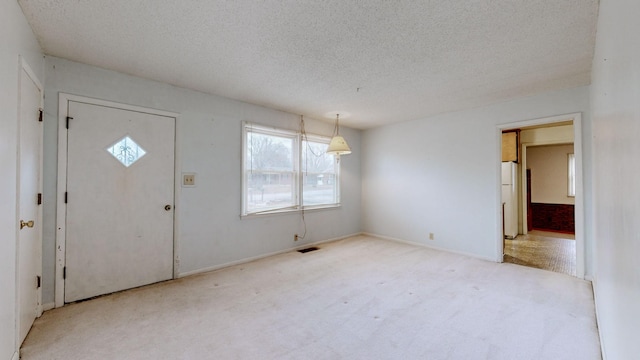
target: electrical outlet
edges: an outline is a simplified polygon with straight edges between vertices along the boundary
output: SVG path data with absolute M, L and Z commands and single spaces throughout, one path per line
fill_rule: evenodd
M 195 185 L 195 173 L 183 173 L 183 181 L 182 183 L 184 187 L 194 187 Z
M 298 241 L 299 239 L 299 238 L 298 234 L 294 234 L 294 241 Z
M 434 240 L 434 233 L 429 233 L 429 240 Z

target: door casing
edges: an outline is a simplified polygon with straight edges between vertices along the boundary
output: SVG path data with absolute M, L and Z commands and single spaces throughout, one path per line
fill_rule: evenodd
M 175 132 L 174 157 L 174 232 L 173 237 L 174 241 L 173 278 L 177 278 L 179 273 L 179 242 L 179 209 L 179 200 L 181 191 L 179 174 L 180 164 L 180 115 L 176 113 L 138 106 L 125 104 L 70 94 L 59 93 L 58 116 L 58 176 L 57 199 L 56 255 L 55 278 L 55 307 L 60 307 L 64 305 L 64 289 L 65 283 L 64 274 L 66 247 L 66 205 L 64 201 L 65 197 L 67 177 L 67 133 L 66 124 L 68 113 L 68 102 L 72 101 L 133 111 L 175 118 L 176 122 Z

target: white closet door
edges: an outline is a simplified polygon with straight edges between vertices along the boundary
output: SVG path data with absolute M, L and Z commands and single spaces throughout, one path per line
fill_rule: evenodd
M 18 345 L 22 344 L 38 314 L 39 298 L 38 278 L 41 273 L 41 265 L 42 261 L 41 252 L 41 218 L 37 200 L 40 189 L 41 150 L 42 122 L 38 122 L 41 90 L 26 71 L 22 68 L 20 76 L 20 135 L 19 158 L 19 219 L 18 248 L 18 306 L 19 310 L 18 331 Z

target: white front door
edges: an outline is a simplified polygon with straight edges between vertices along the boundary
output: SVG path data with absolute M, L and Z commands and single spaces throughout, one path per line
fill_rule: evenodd
M 67 132 L 67 185 L 65 303 L 166 280 L 172 278 L 174 241 L 173 228 L 175 118 L 99 105 L 68 101 L 69 126 Z
M 24 63 L 20 74 L 19 109 L 19 175 L 18 182 L 19 226 L 17 250 L 18 254 L 17 274 L 18 298 L 17 304 L 18 322 L 18 346 L 22 344 L 40 310 L 40 301 L 41 247 L 41 213 L 39 206 L 41 155 L 42 124 L 40 120 L 41 88 Z

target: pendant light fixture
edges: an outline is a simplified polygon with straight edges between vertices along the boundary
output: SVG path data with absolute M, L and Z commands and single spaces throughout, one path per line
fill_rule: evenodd
M 339 135 L 339 112 L 336 116 L 336 120 L 333 135 L 331 139 L 330 143 L 327 149 L 326 153 L 334 155 L 346 155 L 351 153 L 351 150 L 345 139 Z

